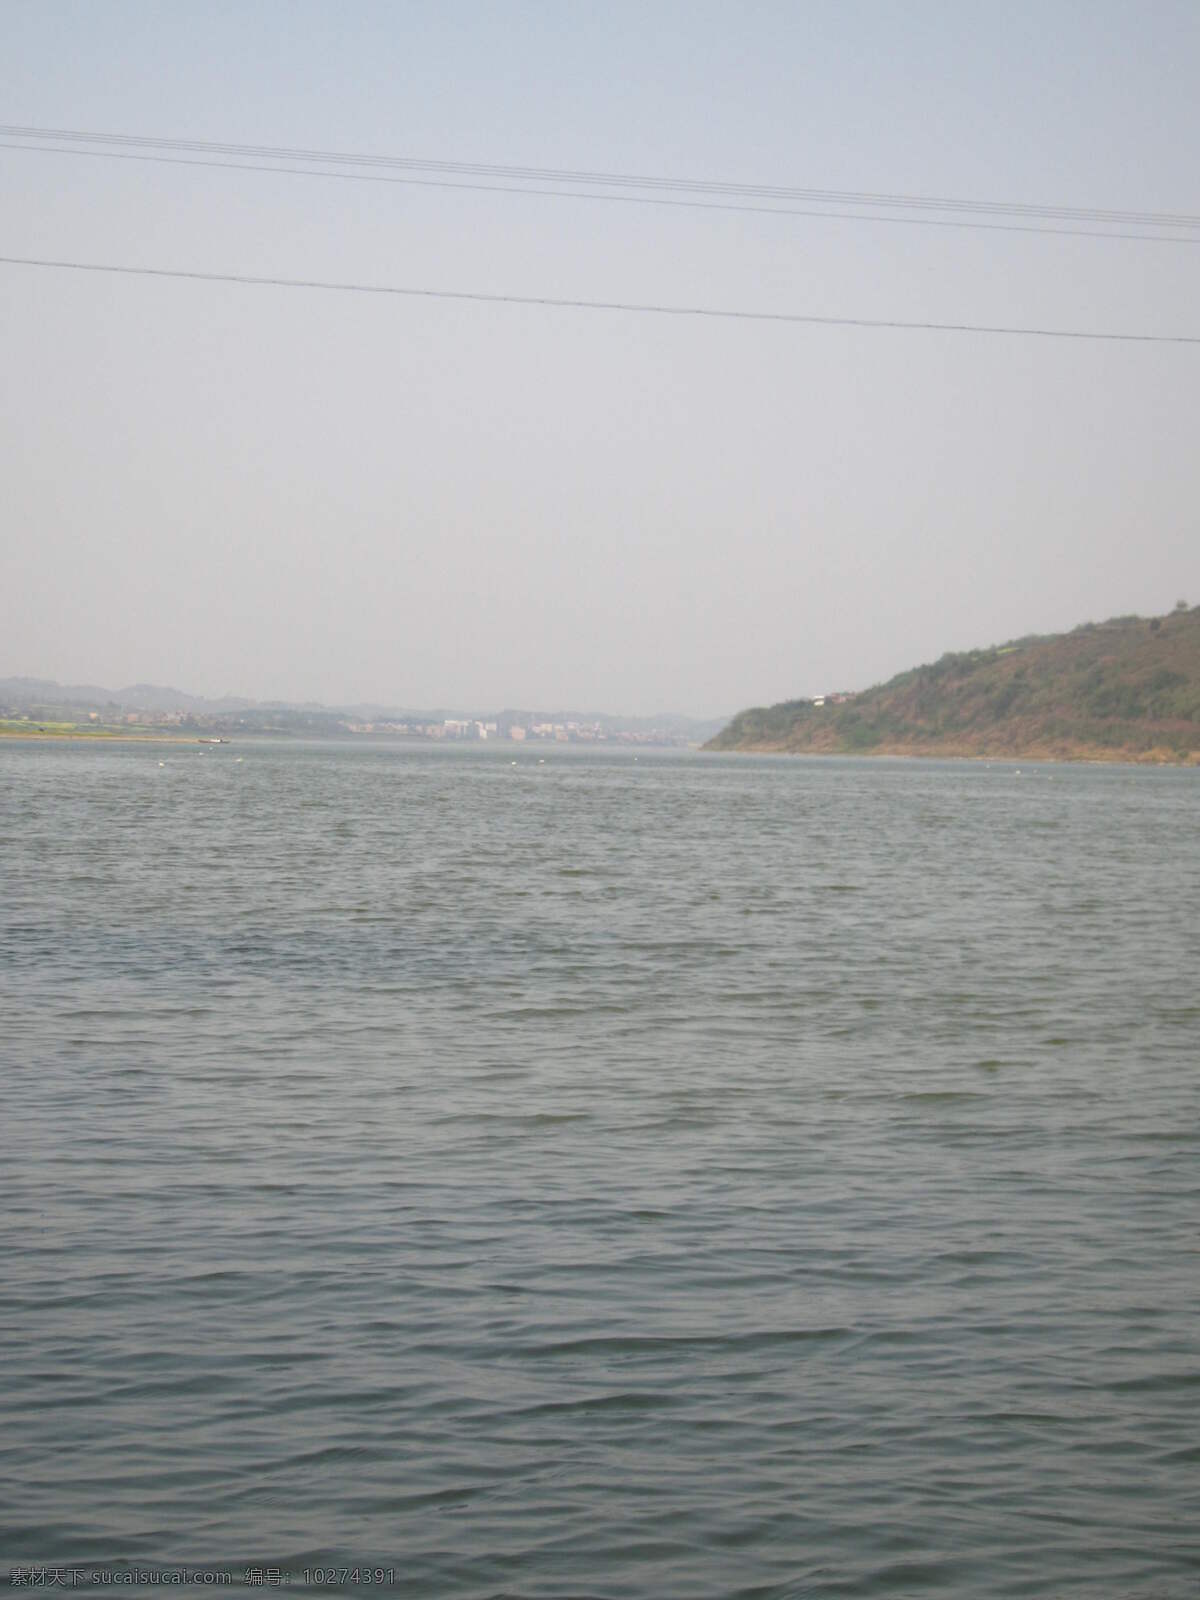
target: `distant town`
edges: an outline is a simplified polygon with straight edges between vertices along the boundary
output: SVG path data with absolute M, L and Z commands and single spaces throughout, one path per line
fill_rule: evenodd
M 673 714 L 645 717 L 521 710 L 474 714 L 461 711 L 415 711 L 379 706 L 328 707 L 314 704 L 262 703 L 230 697 L 216 702 L 169 688 L 142 684 L 114 691 L 91 685 L 64 686 L 47 679 L 0 678 L 0 731 L 39 733 L 117 733 L 227 739 L 267 735 L 299 737 L 404 739 L 444 742 L 508 742 L 518 744 L 600 744 L 688 748 L 702 743 L 720 730 L 727 718 L 695 719 Z
M 568 720 L 564 722 L 530 720 L 522 721 L 511 716 L 488 720 L 449 718 L 430 722 L 394 720 L 345 722 L 345 731 L 356 734 L 385 734 L 398 737 L 477 741 L 504 739 L 520 742 L 536 741 L 601 743 L 605 741 L 654 744 L 689 742 L 675 732 L 659 728 L 641 729 L 606 726 L 597 721 Z
M 430 740 L 469 741 L 506 740 L 519 742 L 675 744 L 686 745 L 691 741 L 674 729 L 651 727 L 645 729 L 571 719 L 559 722 L 498 717 L 487 720 L 468 718 L 446 718 L 430 720 L 385 718 L 363 720 L 332 714 L 283 711 L 236 716 L 187 712 L 130 711 L 119 714 L 119 724 L 132 729 L 155 730 L 171 729 L 220 734 L 315 731 L 311 724 L 319 718 L 322 732 L 355 735 L 373 735 Z M 88 722 L 100 723 L 103 713 L 93 710 L 86 713 Z

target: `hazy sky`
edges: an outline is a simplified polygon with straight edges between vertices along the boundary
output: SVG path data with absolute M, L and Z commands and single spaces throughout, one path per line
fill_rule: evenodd
M 745 705 L 868 683 L 949 650 L 1200 597 L 1200 346 L 1118 344 L 683 318 L 249 287 L 0 266 L 0 672 L 299 699 L 723 714 Z M 816 3 L 314 3 L 4 0 L 0 7 L 0 115 L 11 124 L 471 162 L 1138 211 L 1200 213 L 1200 9 L 1193 0 L 1053 0 L 992 6 L 823 0 Z M 0 254 L 208 271 L 813 314 L 1200 335 L 1200 229 L 1178 244 L 688 209 L 238 172 L 0 149 Z

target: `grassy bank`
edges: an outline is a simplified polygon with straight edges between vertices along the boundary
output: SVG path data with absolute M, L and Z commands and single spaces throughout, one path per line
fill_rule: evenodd
M 132 730 L 127 727 L 94 723 L 61 722 L 25 719 L 0 719 L 0 739 L 29 740 L 74 740 L 173 743 L 199 743 L 196 737 L 152 730 Z

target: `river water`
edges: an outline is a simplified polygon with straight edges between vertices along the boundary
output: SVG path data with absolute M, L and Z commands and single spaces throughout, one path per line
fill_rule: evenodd
M 362 1593 L 365 1577 L 416 1597 L 1135 1596 L 1195 1596 L 1200 1556 L 1200 772 L 1120 767 L 730 757 L 287 743 L 221 746 L 12 744 L 0 747 L 0 998 L 4 1160 L 0 1178 L 0 1572 L 71 1568 L 92 1589 L 129 1590 L 120 1575 L 229 1574 L 239 1586 Z

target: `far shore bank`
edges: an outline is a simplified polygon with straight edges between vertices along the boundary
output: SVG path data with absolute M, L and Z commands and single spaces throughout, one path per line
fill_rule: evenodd
M 1017 761 L 1121 765 L 1200 766 L 1200 750 L 1178 751 L 1163 747 L 1154 747 L 1148 750 L 1102 749 L 1087 745 L 1051 746 L 981 750 L 953 744 L 882 744 L 864 750 L 800 748 L 769 742 L 756 742 L 713 753 L 736 755 L 773 755 L 871 758 L 876 757 L 1013 762 Z
M 210 739 L 161 733 L 146 734 L 104 730 L 71 729 L 67 730 L 47 729 L 21 729 L 0 727 L 0 739 L 22 742 L 69 742 L 140 743 L 190 745 L 214 742 Z

